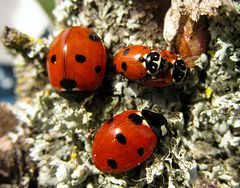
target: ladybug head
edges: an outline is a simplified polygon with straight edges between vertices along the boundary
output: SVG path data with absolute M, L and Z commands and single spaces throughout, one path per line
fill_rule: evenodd
M 155 133 L 159 139 L 166 135 L 168 131 L 168 123 L 166 119 L 162 114 L 153 112 L 148 110 L 142 110 L 142 115 L 147 122 L 151 127 L 152 129 Z
M 175 84 L 176 82 L 176 84 L 181 83 L 184 79 L 186 75 L 187 71 L 186 65 L 184 61 L 182 59 L 178 59 L 174 62 L 173 66 L 172 73 L 173 80 Z

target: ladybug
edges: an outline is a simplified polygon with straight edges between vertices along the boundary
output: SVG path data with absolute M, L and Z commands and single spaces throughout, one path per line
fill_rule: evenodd
M 91 91 L 95 90 L 100 86 L 104 76 L 106 67 L 106 53 L 105 48 L 99 36 L 93 31 L 87 28 L 77 26 L 75 27 L 71 27 L 66 29 L 62 32 L 54 39 L 52 43 L 48 54 L 47 61 L 48 76 L 51 84 L 56 90 L 63 91 Z
M 124 75 L 127 79 L 135 80 L 141 84 L 156 87 L 165 87 L 173 83 L 179 84 L 184 80 L 187 70 L 185 63 L 178 55 L 169 51 L 165 50 L 157 50 L 159 49 L 152 50 L 145 46 L 137 45 L 133 45 L 122 49 L 115 55 L 114 59 L 113 64 L 117 73 Z
M 146 110 L 142 110 L 141 112 L 137 110 L 129 110 L 119 114 L 115 116 L 111 119 L 103 124 L 96 134 L 92 146 L 92 158 L 93 162 L 98 169 L 106 173 L 120 173 L 125 172 L 139 165 L 145 161 L 154 151 L 157 145 L 158 139 L 163 138 L 166 134 L 168 132 L 167 127 L 167 121 L 163 115 L 153 112 Z
M 123 75 L 127 78 L 133 80 L 138 80 L 145 77 L 146 76 L 148 71 L 144 63 L 147 56 L 151 51 L 148 47 L 140 45 L 134 45 L 130 46 L 126 47 L 128 48 L 123 48 L 114 56 L 113 65 L 117 73 L 119 73 Z
M 162 50 L 158 53 L 160 53 L 162 60 L 163 58 L 166 63 L 167 61 L 169 66 L 170 64 L 170 68 L 169 69 L 171 73 L 172 77 L 173 83 L 177 84 L 181 83 L 184 79 L 187 73 L 187 67 L 185 62 L 175 53 L 171 52 L 167 50 Z

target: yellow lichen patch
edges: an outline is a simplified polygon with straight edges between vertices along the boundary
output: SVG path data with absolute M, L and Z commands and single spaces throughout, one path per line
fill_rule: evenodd
M 207 99 L 210 99 L 212 95 L 213 91 L 212 88 L 208 87 L 205 89 L 205 95 Z
M 48 97 L 50 94 L 50 90 L 48 89 L 44 91 L 44 96 Z
M 71 159 L 70 160 L 72 161 L 76 159 L 77 155 L 77 153 L 71 153 Z
M 37 42 L 39 44 L 44 44 L 43 40 L 42 39 L 38 39 Z
M 209 49 L 208 54 L 212 57 L 210 58 L 214 57 L 215 53 L 214 51 L 210 50 Z
M 77 157 L 77 153 L 76 152 L 77 146 L 74 146 L 73 150 L 70 157 L 70 161 L 74 161 Z
M 36 39 L 31 36 L 28 36 L 28 38 L 30 42 L 34 42 L 35 40 Z

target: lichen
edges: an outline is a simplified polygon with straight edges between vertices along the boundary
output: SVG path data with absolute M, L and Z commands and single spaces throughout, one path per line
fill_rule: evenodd
M 21 129 L 27 129 L 30 133 L 25 141 L 31 146 L 29 155 L 35 162 L 38 169 L 38 184 L 43 187 L 56 187 L 60 188 L 81 187 L 178 187 L 192 186 L 199 187 L 203 185 L 225 187 L 240 187 L 239 177 L 240 167 L 239 153 L 240 155 L 239 112 L 240 95 L 239 88 L 239 32 L 240 19 L 238 14 L 228 12 L 215 1 L 216 5 L 214 10 L 207 9 L 213 17 L 209 19 L 211 39 L 209 47 L 209 59 L 206 54 L 199 57 L 195 68 L 190 69 L 183 85 L 173 85 L 162 89 L 143 86 L 114 74 L 113 70 L 109 69 L 100 89 L 84 99 L 78 100 L 67 100 L 53 90 L 47 80 L 45 62 L 48 48 L 55 34 L 65 27 L 76 25 L 82 25 L 94 29 L 102 38 L 109 55 L 108 64 L 111 64 L 111 57 L 122 47 L 131 43 L 142 44 L 157 48 L 166 48 L 162 35 L 162 28 L 157 19 L 159 14 L 152 14 L 161 5 L 161 1 L 129 1 L 63 0 L 58 2 L 54 12 L 57 23 L 55 29 L 55 33 L 41 40 L 30 40 L 24 41 L 29 45 L 27 50 L 17 51 L 20 55 L 16 58 L 15 68 L 18 81 L 18 101 L 16 105 L 21 113 L 19 118 L 26 125 Z M 113 115 L 128 109 L 144 109 L 146 108 L 164 114 L 168 121 L 171 133 L 147 161 L 136 168 L 124 174 L 112 175 L 102 173 L 94 165 L 91 160 L 91 145 L 95 133 L 100 126 Z M 14 38 L 12 38 L 13 45 L 8 47 L 17 50 Z M 234 5 L 239 10 L 240 4 L 234 1 Z M 188 4 L 189 10 L 193 10 L 192 4 Z M 196 9 L 193 13 L 197 20 Z M 14 135 L 20 135 L 20 131 Z M 29 38 L 24 35 L 23 38 Z

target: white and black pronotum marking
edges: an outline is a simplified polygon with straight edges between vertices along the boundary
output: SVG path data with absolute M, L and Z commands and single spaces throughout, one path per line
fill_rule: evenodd
M 139 57 L 138 60 L 141 64 L 142 62 L 144 66 L 147 70 L 148 74 L 154 77 L 156 77 L 153 75 L 155 75 L 165 70 L 166 68 L 167 63 L 165 59 L 161 58 L 161 57 L 160 53 L 156 51 L 152 51 L 152 52 L 148 54 L 144 54 L 144 55 Z M 121 63 L 121 67 L 124 73 L 125 72 L 128 70 L 128 69 L 126 60 Z M 128 48 L 124 50 L 122 55 L 125 56 L 127 56 L 129 53 L 131 49 L 129 48 Z
M 185 77 L 187 72 L 187 68 L 185 63 L 182 59 L 178 59 L 174 62 L 173 66 L 172 71 L 173 82 L 177 84 L 182 82 L 183 81 Z
M 153 51 L 147 55 L 145 62 L 145 66 L 148 71 L 148 72 L 150 75 L 154 75 L 159 73 L 165 70 L 166 60 L 162 58 L 161 57 L 160 53 L 156 51 Z

